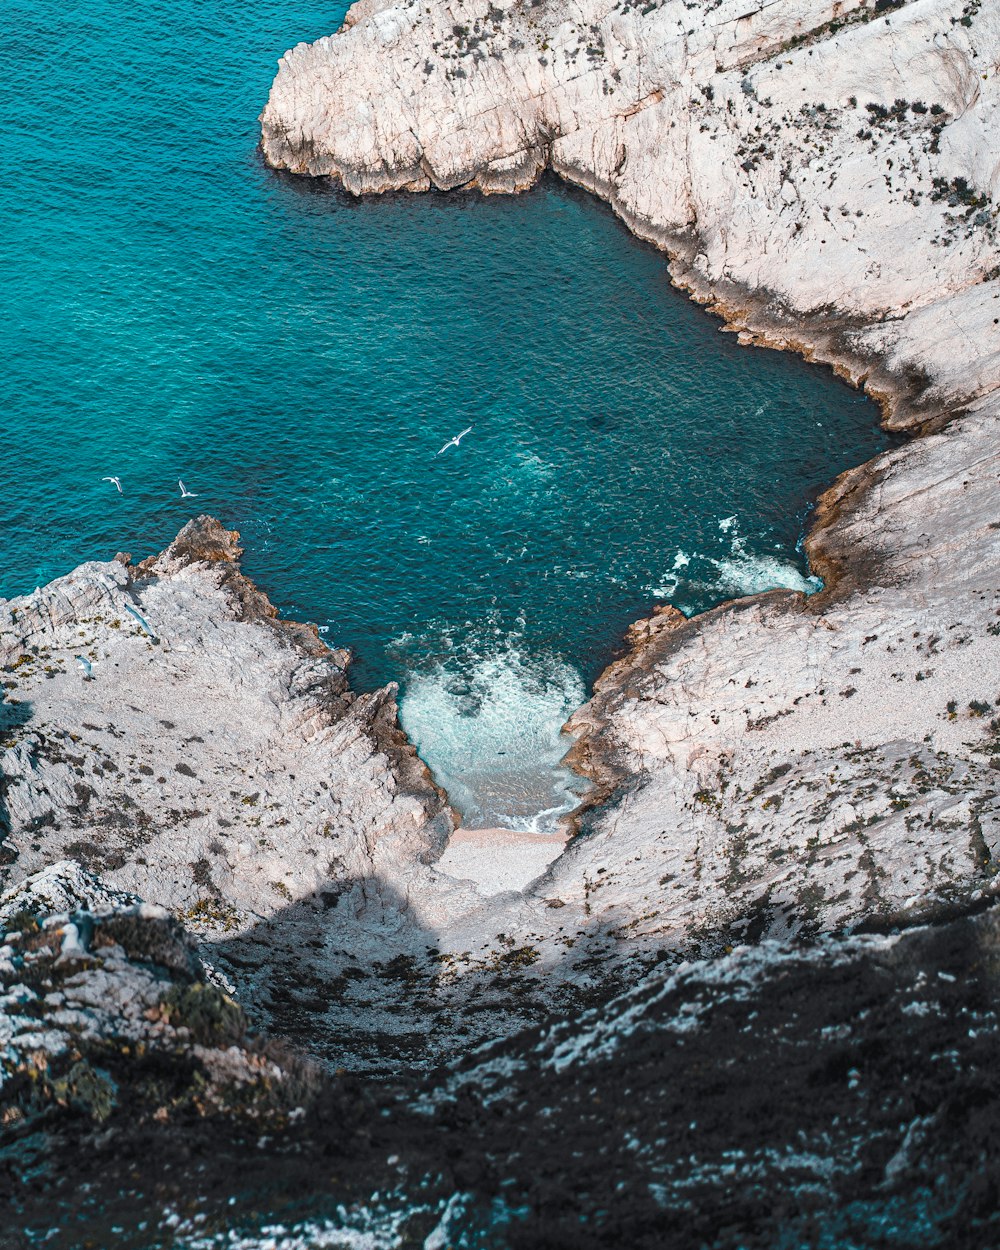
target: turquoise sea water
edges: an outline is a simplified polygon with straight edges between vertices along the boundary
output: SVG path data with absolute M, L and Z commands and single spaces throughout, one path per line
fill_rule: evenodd
M 601 204 L 552 182 L 518 199 L 431 196 L 350 202 L 321 184 L 271 174 L 257 158 L 257 119 L 282 50 L 335 29 L 344 9 L 302 0 L 239 3 L 150 2 L 130 8 L 95 0 L 60 8 L 14 0 L 7 16 L 10 117 L 1 206 L 11 262 L 0 300 L 9 342 L 0 390 L 0 435 L 7 453 L 0 535 L 0 594 L 22 593 L 87 559 L 160 550 L 195 511 L 208 511 L 243 533 L 247 568 L 287 615 L 320 622 L 329 641 L 356 650 L 355 686 L 400 681 L 404 723 L 471 823 L 547 824 L 572 801 L 557 770 L 560 724 L 613 653 L 627 624 L 666 596 L 690 611 L 770 584 L 808 585 L 797 549 L 811 498 L 838 473 L 884 446 L 873 406 L 825 373 L 788 356 L 743 348 L 668 284 L 664 258 L 630 238 Z M 435 455 L 446 440 L 471 425 L 460 446 Z M 100 478 L 119 474 L 123 495 Z M 178 477 L 198 499 L 181 500 Z

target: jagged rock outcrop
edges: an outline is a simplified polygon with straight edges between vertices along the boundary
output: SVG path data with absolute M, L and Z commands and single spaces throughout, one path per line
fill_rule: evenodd
M 88 1135 L 124 1124 L 130 1132 L 143 1123 L 161 1125 L 195 1116 L 224 1116 L 230 1127 L 245 1118 L 257 1134 L 270 1124 L 281 1125 L 318 1083 L 306 1063 L 250 1042 L 242 1009 L 221 989 L 212 984 L 190 938 L 166 910 L 128 898 L 68 860 L 43 870 L 0 898 L 0 1132 L 10 1143 L 53 1124 L 76 1134 L 77 1149 L 85 1151 Z
M 238 572 L 236 537 L 207 517 L 189 524 L 164 554 L 133 568 L 121 561 L 88 565 L 32 595 L 5 603 L 0 621 L 0 653 L 5 669 L 4 802 L 19 871 L 30 872 L 65 851 L 106 874 L 112 882 L 232 929 L 334 881 L 370 878 L 382 867 L 433 854 L 453 827 L 446 802 L 396 725 L 392 688 L 358 697 L 347 689 L 347 653 L 326 650 L 313 630 L 280 621 L 264 595 Z
M 998 267 L 996 210 L 1000 179 L 997 126 L 1000 14 L 976 0 L 790 0 L 747 6 L 734 0 L 671 0 L 653 5 L 578 3 L 424 5 L 415 0 L 364 0 L 351 8 L 342 32 L 285 54 L 261 119 L 264 157 L 275 167 L 336 178 L 351 192 L 467 186 L 504 192 L 529 186 L 545 166 L 605 197 L 633 231 L 671 249 L 677 275 L 740 321 L 753 317 L 776 338 L 800 346 L 893 393 L 900 422 L 927 405 L 974 397 L 996 383 L 1000 338 L 995 326 Z

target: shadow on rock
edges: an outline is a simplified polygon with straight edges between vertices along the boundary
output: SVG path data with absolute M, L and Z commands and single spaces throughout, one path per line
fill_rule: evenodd
M 475 953 L 439 949 L 437 931 L 419 923 L 407 902 L 389 883 L 374 878 L 338 882 L 286 907 L 242 934 L 205 945 L 205 955 L 232 983 L 254 1026 L 283 1036 L 330 1067 L 392 1080 L 429 1070 L 482 1043 L 505 1036 L 550 1017 L 609 1000 L 629 981 L 668 957 L 667 950 L 639 953 L 626 974 L 619 944 L 608 935 L 584 929 L 555 957 L 552 943 L 543 946 L 486 930 L 487 945 Z
M 20 735 L 19 731 L 29 724 L 33 715 L 33 705 L 27 702 L 10 702 L 6 700 L 0 703 L 0 752 L 16 747 Z M 17 849 L 6 841 L 12 830 L 10 814 L 4 798 L 9 782 L 2 768 L 2 755 L 0 755 L 0 884 L 3 884 L 4 868 L 17 860 Z
M 989 1245 L 996 1243 L 1000 1145 L 1000 1074 L 995 1059 L 1000 1033 L 994 1006 L 1000 978 L 1000 915 L 994 911 L 903 934 L 827 939 L 807 949 L 767 942 L 716 960 L 653 973 L 610 1002 L 506 1036 L 431 1074 L 398 1072 L 395 1082 L 328 1077 L 303 1113 L 278 1132 L 227 1131 L 224 1119 L 163 1126 L 123 1123 L 44 1172 L 6 1164 L 18 1181 L 19 1226 L 59 1227 L 47 1245 L 86 1245 L 70 1224 L 88 1210 L 101 1247 L 225 1246 L 236 1229 L 250 1248 L 270 1244 L 256 1230 L 278 1220 L 297 1231 L 288 1245 L 339 1246 L 365 1233 L 389 1246 L 467 1245 L 489 1250 L 736 1247 Z M 67 1189 L 66 1171 L 93 1186 L 83 1198 Z

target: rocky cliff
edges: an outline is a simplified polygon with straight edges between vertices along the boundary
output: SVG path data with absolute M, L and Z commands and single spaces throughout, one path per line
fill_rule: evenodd
M 828 361 L 880 398 L 889 425 L 928 435 L 847 474 L 822 498 L 807 550 L 827 589 L 809 601 L 783 591 L 726 606 L 689 623 L 667 611 L 635 626 L 630 654 L 600 679 L 593 699 L 571 719 L 576 763 L 598 783 L 600 797 L 542 887 L 606 933 L 671 950 L 724 946 L 749 935 L 805 933 L 921 913 L 994 888 L 1000 679 L 1000 532 L 995 527 L 997 383 L 1000 379 L 1000 248 L 997 241 L 1000 141 L 995 125 L 1000 20 L 995 7 L 953 0 L 838 2 L 599 4 L 365 4 L 352 7 L 341 33 L 285 55 L 262 117 L 263 153 L 277 167 L 338 180 L 350 192 L 473 186 L 489 193 L 527 188 L 546 167 L 606 198 L 631 229 L 667 250 L 672 275 L 745 336 Z
M 4 875 L 9 884 L 69 856 L 109 883 L 169 909 L 203 939 L 218 942 L 220 962 L 251 996 L 258 1022 L 295 1008 L 297 998 L 313 1005 L 317 1034 L 324 1034 L 329 979 L 367 956 L 366 933 L 388 962 L 397 952 L 393 934 L 401 930 L 406 951 L 414 944 L 410 935 L 479 906 L 476 892 L 427 868 L 453 829 L 452 811 L 398 728 L 393 688 L 356 696 L 345 679 L 348 655 L 322 645 L 314 629 L 279 620 L 265 596 L 239 573 L 237 536 L 207 517 L 189 523 L 167 551 L 134 567 L 127 557 L 87 565 L 26 597 L 0 604 L 0 654 L 5 672 L 0 763 Z
M 745 12 L 728 3 L 565 10 L 565 6 L 392 6 L 367 2 L 353 7 L 343 31 L 284 57 L 262 120 L 264 152 L 273 164 L 339 179 L 353 191 L 469 185 L 513 191 L 547 165 L 605 195 L 630 226 L 667 247 L 674 274 L 750 334 L 831 360 L 881 395 L 890 422 L 922 428 L 926 436 L 844 476 L 822 499 L 808 550 L 828 589 L 808 600 L 784 591 L 725 606 L 690 623 L 666 610 L 631 631 L 631 649 L 572 720 L 576 762 L 599 786 L 571 847 L 527 893 L 488 900 L 431 866 L 453 827 L 451 810 L 397 730 L 391 690 L 355 697 L 345 678 L 346 656 L 286 622 L 238 572 L 236 539 L 208 520 L 197 523 L 157 560 L 92 565 L 6 608 L 0 640 L 8 670 L 4 759 L 9 882 L 66 854 L 185 918 L 264 1023 L 291 1030 L 338 1062 L 378 1051 L 383 1065 L 435 1045 L 441 1051 L 599 993 L 622 969 L 722 950 L 742 940 L 916 921 L 993 895 L 998 851 L 1000 530 L 995 528 L 998 295 L 994 186 L 1000 159 L 992 116 L 1000 35 L 994 10 L 936 0 L 872 6 L 784 2 Z
M 485 0 L 433 6 L 365 0 L 351 8 L 341 33 L 286 53 L 261 118 L 264 156 L 275 167 L 338 179 L 351 193 L 470 186 L 489 192 L 527 188 L 546 166 L 605 197 L 633 231 L 668 248 L 676 276 L 727 309 L 734 322 L 757 321 L 771 336 L 828 358 L 892 396 L 891 419 L 903 424 L 922 408 L 949 407 L 993 389 L 998 365 L 996 200 L 1000 163 L 996 125 L 1000 14 L 977 0 L 781 0 L 763 5 L 734 0 L 494 4 Z
M 0 609 L 4 947 L 3 1159 L 28 1245 L 57 1222 L 67 1246 L 84 1207 L 105 1244 L 147 1219 L 128 1244 L 232 1245 L 229 1226 L 313 1202 L 317 1216 L 281 1244 L 498 1245 L 695 1245 L 871 1243 L 890 1227 L 899 1244 L 991 1244 L 995 1206 L 995 897 L 1000 863 L 1000 530 L 995 505 L 1000 367 L 997 90 L 1000 14 L 978 0 L 782 0 L 750 7 L 725 0 L 427 4 L 361 0 L 340 33 L 286 54 L 262 118 L 264 155 L 275 166 L 339 181 L 350 192 L 466 187 L 513 193 L 550 168 L 606 198 L 631 229 L 667 249 L 672 274 L 745 336 L 829 361 L 882 399 L 887 422 L 922 436 L 843 476 L 821 500 L 808 551 L 827 588 L 810 599 L 783 591 L 725 605 L 691 622 L 667 607 L 631 630 L 628 650 L 573 719 L 576 762 L 598 785 L 569 850 L 526 893 L 486 899 L 433 866 L 454 825 L 451 809 L 397 729 L 392 689 L 360 697 L 348 688 L 346 654 L 323 647 L 310 628 L 286 623 L 239 572 L 237 538 L 203 517 L 156 559 L 93 564 Z M 384 1084 L 343 1084 L 253 1042 L 233 995 L 254 1023 L 285 1031 L 336 1068 L 376 1068 Z M 68 857 L 102 873 L 103 880 L 45 866 Z M 133 1161 L 152 1152 L 163 1166 L 156 1178 Z

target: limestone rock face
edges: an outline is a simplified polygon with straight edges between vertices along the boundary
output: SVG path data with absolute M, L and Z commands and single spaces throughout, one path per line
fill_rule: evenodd
M 813 538 L 819 561 L 849 560 L 843 583 L 811 599 L 776 591 L 660 630 L 602 678 L 591 702 L 570 719 L 582 765 L 622 796 L 586 816 L 582 837 L 553 865 L 549 888 L 561 898 L 585 897 L 593 913 L 615 914 L 622 925 L 667 936 L 693 924 L 725 944 L 752 933 L 813 933 L 878 916 L 904 916 L 980 890 L 994 892 L 1000 845 L 1000 531 L 994 528 L 992 500 L 1000 473 L 995 434 L 998 405 L 991 397 L 946 431 L 879 459 L 853 493 L 839 518 Z
M 4 669 L 5 699 L 0 708 L 0 807 L 6 880 L 10 884 L 69 856 L 102 875 L 111 891 L 126 891 L 170 909 L 206 941 L 257 935 L 240 958 L 243 982 L 278 968 L 307 968 L 310 952 L 330 977 L 328 946 L 339 952 L 352 941 L 329 936 L 336 927 L 390 932 L 479 904 L 473 888 L 443 878 L 437 891 L 423 887 L 434 871 L 425 864 L 439 852 L 453 826 L 452 811 L 398 728 L 393 688 L 356 696 L 346 684 L 347 652 L 327 650 L 310 627 L 279 621 L 265 595 L 239 574 L 237 536 L 207 517 L 190 523 L 166 552 L 133 568 L 124 562 L 91 563 L 24 598 L 0 602 L 0 660 Z M 288 950 L 267 927 L 285 915 Z M 268 1020 L 268 996 L 256 980 L 258 1013 Z M 60 884 L 51 882 L 52 906 L 61 909 Z M 322 928 L 325 941 L 296 954 Z
M 895 391 L 925 402 L 928 348 L 949 378 L 949 391 L 967 397 L 979 393 L 984 369 L 996 370 L 1000 338 L 993 319 L 999 262 L 996 211 L 1000 180 L 999 86 L 1000 16 L 994 6 L 942 0 L 884 4 L 854 0 L 783 0 L 754 7 L 732 0 L 692 5 L 676 0 L 655 5 L 577 3 L 425 5 L 417 0 L 364 0 L 352 8 L 340 34 L 291 49 L 282 60 L 261 120 L 264 157 L 275 167 L 336 178 L 351 192 L 472 186 L 487 192 L 523 189 L 547 166 L 606 198 L 635 232 L 669 246 L 688 282 L 739 311 L 741 290 L 769 302 L 772 317 L 789 310 L 815 317 L 812 349 L 830 355 L 830 335 L 856 375 L 867 373 L 876 357 L 891 357 Z
M 997 1037 L 992 995 L 996 982 L 997 916 L 993 913 L 899 936 L 825 940 L 808 949 L 767 942 L 666 974 L 660 969 L 597 1010 L 503 1040 L 457 1062 L 417 1103 L 439 1131 L 461 1123 L 465 1150 L 455 1163 L 456 1187 L 474 1195 L 448 1229 L 452 1240 L 488 1224 L 491 1198 L 511 1221 L 508 1245 L 740 1247 L 815 1243 L 817 1229 L 837 1229 L 841 1244 L 875 1245 L 887 1224 L 915 1245 L 928 1227 L 948 1228 L 942 1239 L 960 1245 L 980 1219 L 993 1219 L 990 1205 L 999 1173 L 993 1158 L 999 1085 L 987 1040 Z M 983 1160 L 982 1185 L 966 1185 L 969 1157 Z M 963 1195 L 952 1206 L 938 1200 L 956 1184 Z M 936 1196 L 925 1206 L 917 1194 Z
M 8 847 L 16 851 L 17 876 L 69 854 L 104 874 L 110 883 L 189 914 L 190 921 L 227 930 L 267 916 L 325 886 L 367 878 L 435 851 L 451 829 L 450 809 L 396 726 L 392 689 L 355 697 L 345 681 L 347 654 L 325 649 L 313 629 L 277 621 L 275 608 L 237 570 L 235 536 L 206 518 L 190 524 L 164 554 L 133 569 L 119 562 L 86 565 L 33 595 L 0 605 L 0 655 L 7 670 L 2 768 Z
M 341 32 L 283 57 L 261 120 L 263 153 L 274 166 L 337 179 L 351 192 L 472 186 L 488 192 L 523 188 L 546 166 L 606 199 L 633 231 L 666 247 L 675 279 L 726 317 L 743 336 L 830 361 L 883 400 L 887 422 L 900 428 L 944 429 L 843 476 L 822 499 L 807 551 L 828 588 L 811 600 L 783 591 L 723 607 L 689 623 L 667 610 L 632 630 L 630 653 L 600 678 L 592 700 L 571 719 L 575 763 L 598 784 L 598 799 L 578 821 L 579 836 L 519 908 L 521 923 L 538 902 L 532 928 L 563 953 L 562 967 L 656 947 L 675 957 L 766 934 L 811 934 L 843 926 L 912 918 L 995 890 L 1000 814 L 1000 531 L 994 529 L 1000 370 L 1000 130 L 991 123 L 999 104 L 1000 11 L 961 0 L 862 3 L 790 0 L 753 7 L 730 2 L 595 5 L 470 3 L 457 8 L 365 0 L 352 8 Z

